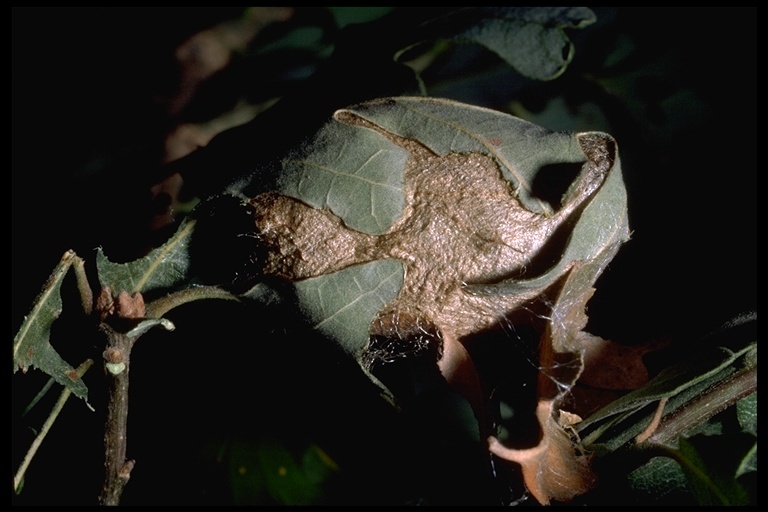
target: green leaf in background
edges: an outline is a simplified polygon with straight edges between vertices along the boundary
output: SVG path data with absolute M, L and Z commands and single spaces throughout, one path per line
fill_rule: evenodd
M 179 227 L 176 232 L 165 244 L 153 250 L 145 256 L 137 260 L 125 263 L 111 263 L 101 250 L 97 251 L 96 262 L 100 282 L 103 288 L 107 286 L 116 294 L 123 290 L 129 293 L 139 292 L 144 293 L 158 289 L 168 289 L 176 287 L 188 279 L 188 271 L 190 263 L 188 247 L 195 225 L 194 220 L 186 219 Z
M 328 7 L 335 20 L 338 27 L 342 28 L 350 24 L 366 23 L 382 17 L 392 11 L 393 7 Z
M 677 448 L 669 449 L 668 456 L 653 457 L 649 462 L 627 474 L 629 488 L 636 498 L 644 502 L 664 504 L 717 505 L 744 505 L 750 503 L 748 484 L 739 478 L 748 471 L 742 471 L 746 463 L 752 459 L 756 450 L 757 439 L 749 434 L 733 432 L 716 432 L 719 428 L 711 428 L 704 425 L 699 430 L 706 433 L 680 438 Z M 756 467 L 748 470 L 756 472 Z
M 36 300 L 32 310 L 26 317 L 14 339 L 13 346 L 13 365 L 14 373 L 20 369 L 25 372 L 33 365 L 50 376 L 57 382 L 68 388 L 77 396 L 82 399 L 87 400 L 88 390 L 82 379 L 78 378 L 73 367 L 63 360 L 50 343 L 51 327 L 62 312 L 62 302 L 60 291 L 62 282 L 68 270 L 78 257 L 71 250 L 64 255 L 44 286 Z
M 757 435 L 757 391 L 737 403 L 737 415 L 741 429 L 745 432 Z
M 757 392 L 755 392 L 737 403 L 736 408 L 737 418 L 741 427 L 743 432 L 755 436 L 755 442 L 752 448 L 740 463 L 736 476 L 737 478 L 745 474 L 753 471 L 757 472 Z
M 627 494 L 634 503 L 650 505 L 742 505 L 750 502 L 749 494 L 754 491 L 757 467 L 756 462 L 757 440 L 755 435 L 737 430 L 736 422 L 732 421 L 733 416 L 741 416 L 734 406 L 693 429 L 689 435 L 675 439 L 672 446 L 653 449 L 650 453 L 667 455 L 655 456 L 627 474 Z M 753 394 L 739 402 L 745 408 L 752 400 Z M 631 459 L 625 451 L 619 457 Z M 614 464 L 607 466 L 607 471 L 611 471 Z M 750 479 L 744 478 L 749 474 Z
M 730 436 L 723 438 L 719 436 L 695 436 L 691 438 L 681 438 L 679 444 L 678 459 L 692 491 L 701 505 L 744 505 L 749 503 L 748 492 L 736 481 L 737 470 L 745 456 L 751 451 L 755 443 L 753 436 L 745 435 L 740 437 Z M 727 449 L 723 444 L 727 442 Z
M 585 7 L 488 7 L 479 9 L 485 16 L 458 35 L 455 39 L 471 41 L 484 46 L 498 55 L 523 75 L 536 80 L 551 80 L 561 75 L 573 58 L 574 47 L 564 29 L 571 28 L 583 28 L 595 22 L 597 18 L 592 11 Z
M 696 504 L 687 485 L 687 480 L 679 464 L 673 459 L 669 457 L 654 457 L 649 462 L 629 473 L 627 477 L 629 487 L 637 498 L 651 502 L 660 502 L 667 503 L 671 501 L 683 501 L 687 504 Z
M 310 144 L 297 153 L 284 160 L 278 183 L 278 192 L 297 198 L 316 208 L 327 208 L 343 220 L 348 227 L 370 234 L 379 234 L 385 231 L 402 216 L 405 207 L 404 172 L 408 155 L 406 151 L 372 130 L 363 129 L 332 121 L 324 127 Z
M 316 486 L 320 486 L 324 484 L 338 472 L 339 468 L 335 461 L 321 448 L 315 444 L 311 444 L 302 455 L 301 460 L 301 467 L 303 471 L 310 483 Z
M 298 459 L 285 445 L 275 440 L 264 440 L 260 441 L 235 441 L 229 448 L 229 462 L 234 502 L 238 505 L 294 505 L 299 506 L 316 505 L 320 503 L 324 494 L 323 486 L 338 472 L 338 466 L 319 446 L 312 444 L 308 445 Z

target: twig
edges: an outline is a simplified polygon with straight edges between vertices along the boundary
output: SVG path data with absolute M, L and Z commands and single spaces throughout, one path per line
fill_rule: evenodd
M 172 309 L 186 303 L 204 299 L 218 299 L 239 301 L 238 297 L 223 289 L 213 286 L 198 286 L 200 287 L 187 288 L 157 299 L 146 306 L 146 316 L 152 318 L 160 318 Z
M 753 367 L 742 371 L 731 377 L 719 383 L 662 420 L 653 434 L 646 441 L 647 443 L 663 445 L 673 441 L 691 428 L 704 422 L 757 390 L 757 368 Z
M 102 323 L 101 328 L 105 333 L 108 340 L 104 355 L 106 372 L 111 378 L 105 435 L 105 481 L 100 499 L 102 505 L 114 506 L 118 505 L 124 488 L 129 480 L 135 461 L 126 459 L 127 443 L 128 394 L 130 354 L 134 340 L 122 333 L 116 331 L 106 323 Z
M 64 387 L 60 396 L 37 436 L 32 443 L 14 477 L 14 490 L 16 493 L 20 492 L 21 485 L 26 471 L 45 437 L 54 423 L 72 392 L 69 387 Z M 75 371 L 78 377 L 82 377 L 85 373 L 93 364 L 93 360 L 89 359 L 81 364 Z
M 100 499 L 102 505 L 114 506 L 119 505 L 123 490 L 130 478 L 135 461 L 126 459 L 127 447 L 128 391 L 131 350 L 137 339 L 151 327 L 159 325 L 168 330 L 173 330 L 174 326 L 169 320 L 159 317 L 164 313 L 179 305 L 196 300 L 214 298 L 237 300 L 236 296 L 215 287 L 200 287 L 171 294 L 150 305 L 145 305 L 141 294 L 137 292 L 131 295 L 124 291 L 120 292 L 114 301 L 109 289 L 105 287 L 101 293 L 96 308 L 102 319 L 100 330 L 105 334 L 107 341 L 104 353 L 104 366 L 107 376 L 111 378 L 105 430 L 105 480 Z M 128 331 L 124 332 L 115 329 L 107 319 L 112 319 Z

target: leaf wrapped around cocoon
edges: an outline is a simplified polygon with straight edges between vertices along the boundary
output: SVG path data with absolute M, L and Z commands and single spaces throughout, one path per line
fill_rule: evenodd
M 541 337 L 539 396 L 541 401 L 540 420 L 546 436 L 535 455 L 522 465 L 528 483 L 538 501 L 571 498 L 535 478 L 554 457 L 576 467 L 574 493 L 585 491 L 593 480 L 570 444 L 553 441 L 567 439 L 556 420 L 561 400 L 582 372 L 584 344 L 592 336 L 582 331 L 588 322 L 584 309 L 594 290 L 593 285 L 629 235 L 624 186 L 616 142 L 608 133 L 557 133 L 503 113 L 447 100 L 416 97 L 382 98 L 338 111 L 316 136 L 279 162 L 274 189 L 250 195 L 247 187 L 231 190 L 245 199 L 253 214 L 254 231 L 265 249 L 254 274 L 280 277 L 288 286 L 305 320 L 355 358 L 367 373 L 371 362 L 364 357 L 371 338 L 400 336 L 403 343 L 390 344 L 396 351 L 411 339 L 430 337 L 447 346 L 505 322 L 523 321 L 537 326 Z M 479 419 L 483 415 L 480 385 L 474 366 L 463 350 L 444 351 L 437 351 L 447 381 L 461 374 L 460 392 L 470 400 Z M 262 281 L 244 295 L 253 299 L 271 301 L 283 291 Z M 491 437 L 491 447 L 496 455 L 520 463 L 517 453 L 503 448 L 500 441 Z

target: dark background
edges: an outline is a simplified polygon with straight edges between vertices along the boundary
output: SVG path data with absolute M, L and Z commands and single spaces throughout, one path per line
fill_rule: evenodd
M 741 312 L 756 309 L 756 8 L 601 8 L 595 25 L 571 33 L 577 55 L 563 76 L 546 84 L 524 79 L 485 52 L 462 48 L 425 76 L 429 93 L 515 113 L 554 130 L 605 130 L 617 138 L 628 190 L 631 239 L 607 269 L 588 308 L 591 333 L 628 343 L 670 339 L 686 350 L 694 350 L 699 337 Z M 67 248 L 90 260 L 100 245 L 113 260 L 130 259 L 167 232 L 148 232 L 147 223 L 157 208 L 146 188 L 164 173 L 158 164 L 158 142 L 174 121 L 154 99 L 173 90 L 176 77 L 172 50 L 193 33 L 239 15 L 239 8 L 44 8 L 12 9 L 12 336 L 18 329 L 46 277 Z M 326 443 L 338 459 L 371 472 L 356 481 L 361 502 L 402 503 L 418 495 L 418 465 L 402 463 L 419 443 L 404 423 L 375 401 L 367 383 L 331 349 L 312 342 L 311 334 L 294 331 L 288 347 L 274 318 L 220 304 L 195 304 L 176 314 L 177 332 L 145 337 L 134 358 L 130 455 L 141 461 L 124 497 L 127 503 L 156 504 L 218 502 L 224 492 L 199 454 L 223 437 L 254 434 Z M 102 425 L 79 402 L 69 403 L 28 474 L 28 486 L 15 503 L 94 504 L 100 484 L 99 451 Z M 28 445 L 35 418 L 19 419 L 18 412 L 42 378 L 37 371 L 14 375 L 14 465 Z M 214 174 L 258 163 L 273 140 L 259 140 L 211 156 Z M 300 89 L 301 82 L 324 63 L 312 60 L 309 72 L 281 81 L 246 80 L 248 87 Z M 302 96 L 321 112 L 333 113 L 320 88 Z M 62 354 L 74 353 L 80 339 L 55 340 Z M 360 63 L 373 58 L 372 48 L 360 47 L 356 56 Z M 274 133 L 291 132 L 284 116 L 274 124 Z M 358 80 L 364 68 L 338 78 L 339 82 Z M 90 383 L 93 404 L 99 401 L 98 384 Z M 319 9 L 303 15 L 325 17 Z M 313 113 L 303 129 L 312 130 Z

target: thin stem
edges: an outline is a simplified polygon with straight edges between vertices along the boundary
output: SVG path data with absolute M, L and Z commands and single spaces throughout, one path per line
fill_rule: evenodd
M 190 302 L 207 299 L 239 300 L 236 296 L 225 290 L 214 286 L 199 286 L 181 290 L 155 300 L 146 306 L 146 316 L 149 318 L 160 318 L 171 309 Z
M 76 255 L 74 258 L 74 270 L 78 289 L 81 301 L 81 305 L 86 315 L 90 315 L 93 309 L 93 292 L 88 279 L 85 269 L 84 260 Z
M 25 473 L 37 451 L 50 430 L 71 394 L 71 390 L 65 386 L 60 396 L 37 436 L 32 443 L 14 477 L 14 492 L 20 493 L 22 483 Z M 79 366 L 75 371 L 78 377 L 82 377 L 85 373 L 92 365 L 93 361 L 88 359 Z

